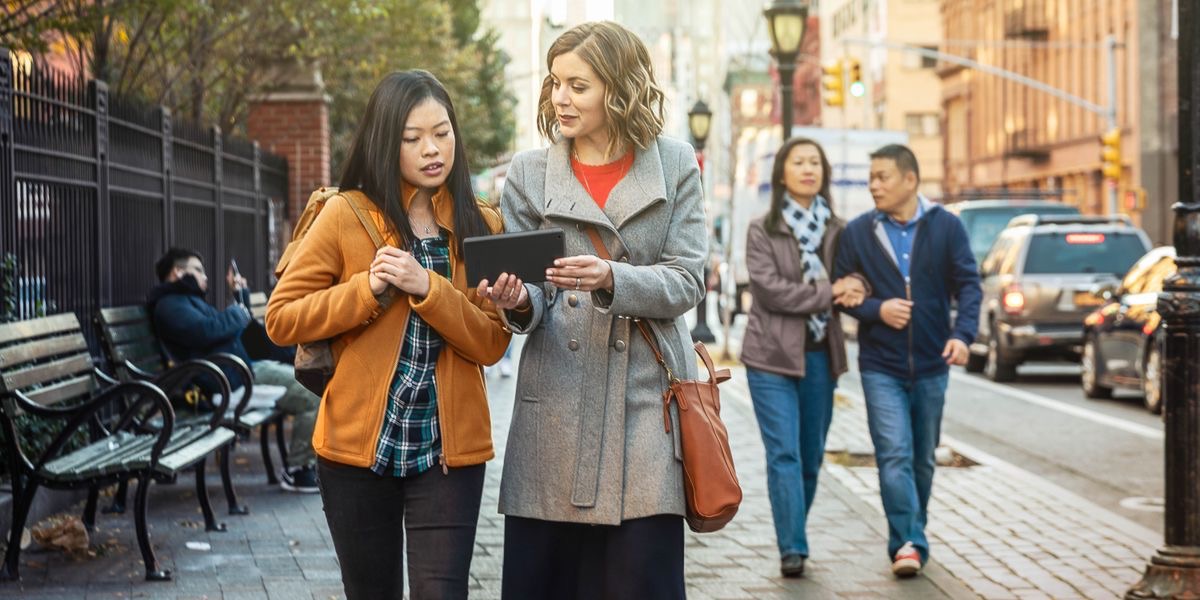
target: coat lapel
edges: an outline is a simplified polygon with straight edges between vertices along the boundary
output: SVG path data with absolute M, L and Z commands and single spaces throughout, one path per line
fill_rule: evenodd
M 645 149 L 635 149 L 635 159 L 630 171 L 613 189 L 605 205 L 605 212 L 615 226 L 619 229 L 632 219 L 658 202 L 665 202 L 666 194 L 663 167 L 657 141 L 653 140 Z
M 596 204 L 571 170 L 569 158 L 569 143 L 565 138 L 561 138 L 548 149 L 544 195 L 545 200 L 544 215 L 548 217 L 558 217 L 593 225 L 610 230 L 614 229 L 613 223 Z

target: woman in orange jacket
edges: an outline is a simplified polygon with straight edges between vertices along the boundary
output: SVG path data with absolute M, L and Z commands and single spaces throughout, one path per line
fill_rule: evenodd
M 318 455 L 319 487 L 348 598 L 403 598 L 404 537 L 415 551 L 407 553 L 411 598 L 465 598 L 487 460 L 494 456 L 482 366 L 500 360 L 512 335 L 502 324 L 493 305 L 468 284 L 462 259 L 462 239 L 503 229 L 498 212 L 476 201 L 453 107 L 445 88 L 427 71 L 408 71 L 390 74 L 375 88 L 352 144 L 340 182 L 341 194 L 330 199 L 301 243 L 269 301 L 266 324 L 270 337 L 281 346 L 331 339 L 337 367 L 321 401 L 312 443 Z M 349 202 L 365 209 L 387 243 L 378 250 Z

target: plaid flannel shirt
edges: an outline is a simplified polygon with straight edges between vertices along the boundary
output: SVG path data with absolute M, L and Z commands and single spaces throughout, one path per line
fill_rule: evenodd
M 441 447 L 434 370 L 443 342 L 440 336 L 414 311 L 410 316 L 395 374 L 390 387 L 388 405 L 372 470 L 375 474 L 403 477 L 419 474 L 438 464 Z M 450 274 L 449 248 L 446 236 L 417 240 L 412 249 L 413 256 L 423 267 L 448 278 Z

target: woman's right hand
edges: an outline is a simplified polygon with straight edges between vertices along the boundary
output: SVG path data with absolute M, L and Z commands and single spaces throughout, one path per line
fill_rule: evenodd
M 386 290 L 388 283 L 376 275 L 373 271 L 369 271 L 368 273 L 370 289 L 374 296 L 379 296 Z
M 489 285 L 489 281 L 485 279 L 481 281 L 477 288 L 477 293 L 481 296 L 489 299 L 501 310 L 523 310 L 529 307 L 529 297 L 522 281 L 514 275 L 503 273 L 497 278 L 495 285 Z

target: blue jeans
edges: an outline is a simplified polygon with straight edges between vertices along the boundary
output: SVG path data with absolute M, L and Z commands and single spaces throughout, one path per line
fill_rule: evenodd
M 767 484 L 779 550 L 782 557 L 793 555 L 809 556 L 806 533 L 806 518 L 815 496 L 818 477 L 823 459 L 826 439 L 832 416 L 833 394 L 836 383 L 830 374 L 828 354 L 824 351 L 806 352 L 806 376 L 802 378 L 780 375 L 751 368 L 746 368 L 748 385 L 766 453 L 767 471 Z
M 878 468 L 882 501 L 889 527 L 888 556 L 890 560 L 906 542 L 912 542 L 920 553 L 923 565 L 929 556 L 929 545 L 924 530 L 927 523 L 927 511 L 935 468 L 935 450 L 939 442 L 945 392 L 950 375 L 944 374 L 921 378 L 912 381 L 896 378 L 879 372 L 863 371 L 861 375 L 867 410 L 868 422 Z

